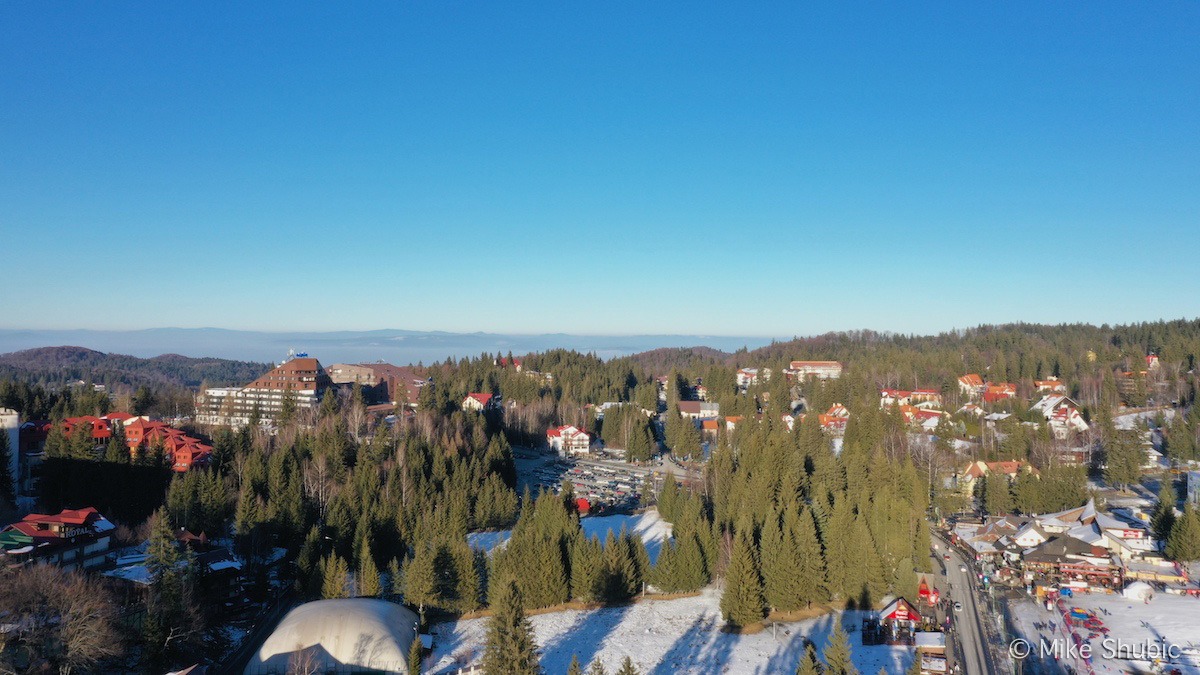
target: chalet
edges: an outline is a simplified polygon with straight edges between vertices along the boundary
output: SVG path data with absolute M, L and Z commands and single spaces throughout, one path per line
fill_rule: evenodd
M 547 444 L 549 448 L 564 456 L 569 456 L 575 454 L 585 454 L 590 450 L 591 436 L 583 430 L 570 425 L 565 425 L 547 430 Z
M 973 403 L 969 403 L 964 405 L 956 411 L 956 414 L 963 415 L 970 415 L 976 417 L 980 417 L 984 414 L 984 410 L 978 405 Z
M 499 406 L 499 397 L 492 394 L 482 393 L 470 393 L 461 401 L 461 408 L 465 411 L 482 411 L 494 409 Z
M 758 384 L 760 377 L 759 369 L 755 368 L 742 368 L 737 371 L 736 376 L 738 386 L 744 388 Z
M 72 568 L 88 569 L 104 564 L 106 555 L 111 548 L 111 540 L 115 526 L 95 509 L 89 507 L 75 510 L 64 510 L 57 514 L 30 514 L 0 531 L 0 566 L 19 565 L 37 561 L 50 563 Z
M 877 644 L 897 645 L 901 644 L 910 645 L 914 643 L 914 635 L 922 622 L 921 614 L 911 603 L 901 597 L 894 600 L 877 613 L 876 619 L 882 638 Z
M 1054 436 L 1060 440 L 1065 439 L 1072 433 L 1084 433 L 1090 428 L 1079 411 L 1076 403 L 1065 395 L 1057 394 L 1048 394 L 1030 408 L 1030 412 L 1036 412 L 1044 416 L 1047 421 Z
M 981 397 L 984 393 L 985 387 L 983 380 L 978 374 L 973 373 L 962 376 L 958 378 L 958 383 L 960 391 L 963 395 L 973 399 Z
M 720 416 L 720 407 L 718 403 L 701 401 L 678 401 L 678 412 L 682 417 L 694 420 L 709 419 L 714 419 Z
M 939 391 L 931 389 L 916 389 L 911 392 L 910 398 L 913 405 L 921 406 L 925 404 L 939 406 L 942 404 L 942 396 Z
M 1154 354 L 1149 354 L 1145 356 L 1145 360 L 1147 369 L 1152 371 L 1158 369 L 1160 365 L 1160 361 L 1158 356 Z
M 991 462 L 975 461 L 970 463 L 957 473 L 955 481 L 958 487 L 966 494 L 973 494 L 977 482 L 991 472 L 998 472 L 1006 476 L 1011 483 L 1018 475 L 1037 472 L 1027 461 L 1019 460 Z
M 786 376 L 800 380 L 804 380 L 811 376 L 819 379 L 836 379 L 840 377 L 843 367 L 839 361 L 791 361 L 788 368 L 784 371 Z
M 912 392 L 907 390 L 891 389 L 881 389 L 880 394 L 880 408 L 886 408 L 896 406 L 910 406 L 912 403 Z
M 1065 394 L 1067 391 L 1066 385 L 1056 377 L 1052 376 L 1045 380 L 1034 380 L 1035 391 L 1040 393 Z
M 1106 548 L 1076 538 L 1065 533 L 1054 537 L 1035 549 L 1026 552 L 1022 558 L 1023 578 L 1027 584 L 1036 580 L 1083 591 L 1121 588 L 1122 583 L 1122 567 Z
M 987 383 L 984 389 L 982 396 L 984 402 L 993 403 L 1003 400 L 1015 398 L 1017 394 L 1016 385 L 1009 383 Z
M 150 421 L 143 418 L 134 418 L 124 424 L 126 442 L 132 456 L 137 456 L 154 448 L 160 449 L 163 455 L 174 471 L 182 473 L 194 468 L 202 468 L 210 463 L 213 449 L 212 447 L 174 427 L 158 421 Z
M 742 422 L 743 417 L 739 415 L 725 417 L 725 422 L 726 430 L 730 432 L 735 431 L 738 424 Z
M 719 421 L 714 418 L 712 419 L 708 419 L 698 420 L 702 436 L 707 440 L 715 440 L 719 430 Z

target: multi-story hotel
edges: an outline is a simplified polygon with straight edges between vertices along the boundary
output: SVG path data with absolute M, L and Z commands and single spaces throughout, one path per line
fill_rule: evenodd
M 243 387 L 211 387 L 202 391 L 196 398 L 196 420 L 199 424 L 245 426 L 256 410 L 260 419 L 266 422 L 277 421 L 285 401 L 290 397 L 298 414 L 316 408 L 333 383 L 317 359 L 301 356 L 287 361 Z

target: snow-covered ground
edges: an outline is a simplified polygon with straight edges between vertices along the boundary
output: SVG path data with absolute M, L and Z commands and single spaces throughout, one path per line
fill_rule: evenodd
M 1120 595 L 1086 594 L 1064 600 L 1068 609 L 1076 607 L 1092 611 L 1109 631 L 1088 641 L 1092 651 L 1091 665 L 1097 675 L 1106 675 L 1130 672 L 1135 665 L 1148 670 L 1146 661 L 1131 661 L 1127 658 L 1135 649 L 1144 655 L 1154 655 L 1154 648 L 1160 653 L 1168 649 L 1179 657 L 1171 660 L 1173 665 L 1186 675 L 1200 675 L 1200 599 L 1156 593 L 1149 603 L 1128 599 Z M 1013 614 L 1023 637 L 1036 647 L 1041 641 L 1048 645 L 1069 644 L 1061 614 L 1045 610 L 1030 600 L 1014 604 Z M 1126 659 L 1114 657 L 1119 646 L 1128 648 Z M 1092 631 L 1078 626 L 1075 631 L 1085 640 Z M 1049 629 L 1049 622 L 1054 622 L 1054 632 Z M 1066 663 L 1074 663 L 1074 659 L 1066 659 Z M 1041 624 L 1040 629 L 1034 627 L 1034 623 Z M 1078 671 L 1086 674 L 1086 668 Z
M 1166 408 L 1168 409 L 1145 411 L 1120 415 L 1113 417 L 1114 425 L 1119 429 L 1133 429 L 1136 423 L 1143 421 L 1152 422 L 1160 413 L 1169 423 L 1173 418 L 1175 413 L 1174 409 Z
M 671 524 L 660 517 L 656 510 L 650 510 L 644 513 L 636 515 L 617 515 L 581 518 L 580 522 L 584 533 L 589 538 L 596 534 L 603 543 L 610 529 L 616 536 L 624 526 L 632 534 L 641 536 L 652 563 L 656 562 L 661 546 L 671 535 Z M 511 535 L 511 529 L 502 531 L 469 533 L 468 542 L 472 547 L 490 552 L 508 540 Z
M 742 636 L 721 632 L 722 620 L 719 609 L 720 592 L 709 588 L 699 596 L 669 600 L 652 600 L 619 607 L 556 612 L 531 617 L 547 675 L 562 675 L 575 654 L 583 665 L 600 658 L 609 673 L 616 670 L 627 654 L 643 674 L 660 675 L 675 673 L 720 673 L 732 675 L 762 675 L 794 672 L 805 647 L 805 637 L 813 641 L 820 652 L 837 616 L 832 614 L 805 621 L 779 624 L 774 634 L 770 627 L 758 634 Z M 434 625 L 435 646 L 427 664 L 431 673 L 446 674 L 482 658 L 488 621 L 484 618 Z M 914 655 L 910 647 L 862 646 L 857 629 L 862 619 L 856 611 L 843 614 L 855 663 L 861 673 L 872 675 L 884 667 L 888 673 L 903 673 L 911 664 Z

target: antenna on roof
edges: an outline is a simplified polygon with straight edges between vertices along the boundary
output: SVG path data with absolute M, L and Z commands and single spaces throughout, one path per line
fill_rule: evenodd
M 296 357 L 296 353 L 294 348 L 289 348 L 286 359 L 285 359 L 284 363 L 288 362 L 292 360 Z

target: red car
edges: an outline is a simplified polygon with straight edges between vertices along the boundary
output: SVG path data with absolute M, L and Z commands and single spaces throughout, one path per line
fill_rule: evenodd
M 949 554 L 945 554 L 944 557 L 944 561 L 950 561 L 950 556 Z

